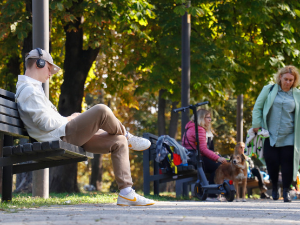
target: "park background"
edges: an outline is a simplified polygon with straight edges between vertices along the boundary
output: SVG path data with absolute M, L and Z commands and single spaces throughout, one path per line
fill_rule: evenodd
M 300 3 L 295 0 L 286 1 L 278 0 L 191 0 L 191 8 L 185 9 L 184 0 L 50 0 L 50 51 L 55 63 L 63 69 L 50 80 L 50 98 L 63 116 L 68 116 L 74 112 L 83 112 L 94 105 L 100 103 L 107 104 L 131 133 L 141 136 L 145 131 L 158 135 L 167 134 L 181 141 L 180 114 L 174 114 L 171 109 L 181 107 L 181 16 L 187 11 L 191 16 L 191 36 L 190 41 L 191 73 L 190 100 L 191 104 L 208 100 L 212 112 L 215 135 L 215 149 L 224 155 L 232 153 L 236 140 L 236 122 L 237 96 L 242 94 L 244 98 L 243 120 L 244 140 L 246 132 L 251 126 L 251 113 L 255 100 L 263 86 L 271 82 L 278 68 L 292 64 L 299 68 L 299 50 Z M 1 0 L 0 5 L 0 88 L 14 92 L 18 74 L 24 74 L 24 55 L 32 49 L 32 0 Z M 113 182 L 114 177 L 109 155 L 95 155 L 93 161 L 50 168 L 50 192 L 81 192 L 84 184 L 92 184 L 100 191 L 116 191 L 118 186 Z M 142 153 L 132 151 L 130 157 L 134 187 L 138 190 L 142 190 Z M 31 173 L 17 175 L 16 182 L 17 191 L 31 191 Z M 164 189 L 172 190 L 172 186 Z

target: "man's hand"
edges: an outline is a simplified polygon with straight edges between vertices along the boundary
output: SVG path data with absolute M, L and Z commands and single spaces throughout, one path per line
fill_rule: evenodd
M 72 120 L 81 114 L 82 113 L 73 113 L 72 115 L 67 117 L 67 120 L 70 121 Z
M 227 160 L 223 157 L 219 157 L 217 161 L 223 163 L 227 162 Z
M 259 128 L 253 128 L 253 131 L 256 133 L 258 133 Z

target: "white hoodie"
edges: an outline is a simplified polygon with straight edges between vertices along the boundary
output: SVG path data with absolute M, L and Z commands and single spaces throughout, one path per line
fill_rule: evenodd
M 60 115 L 55 107 L 49 100 L 45 95 L 42 86 L 41 82 L 24 75 L 19 75 L 17 84 L 16 99 L 20 116 L 29 135 L 38 141 L 44 142 L 45 141 L 51 141 L 60 139 L 60 137 L 65 136 L 65 127 L 68 122 L 67 118 Z

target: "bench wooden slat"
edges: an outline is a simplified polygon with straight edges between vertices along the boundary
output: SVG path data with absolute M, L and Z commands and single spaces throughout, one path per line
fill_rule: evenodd
M 16 103 L 13 101 L 0 97 L 0 104 L 1 106 L 5 106 L 9 108 L 17 110 L 17 103 Z
M 41 147 L 43 151 L 55 151 L 60 149 L 56 149 L 52 148 L 52 142 L 41 142 Z M 51 160 L 55 160 L 53 161 L 61 160 L 65 160 L 70 158 L 69 155 L 69 153 L 68 155 L 66 151 L 65 154 L 62 156 L 49 157 L 46 159 L 44 159 L 48 161 Z M 83 157 L 82 154 L 81 157 Z
M 192 165 L 188 165 L 188 170 L 196 170 L 196 168 Z
M 70 144 L 60 140 L 56 141 L 52 141 L 51 147 L 53 148 L 51 149 L 63 149 L 67 151 L 72 155 L 84 155 L 88 157 L 89 158 L 93 158 L 93 153 L 91 153 L 84 151 L 85 150 L 81 147 Z
M 33 152 L 35 152 L 37 154 L 48 152 L 51 152 L 49 151 L 45 151 L 42 146 L 42 142 L 36 142 L 32 143 L 32 148 Z M 58 157 L 60 160 L 61 155 L 57 155 L 59 156 L 52 156 L 51 157 L 49 156 L 43 159 L 39 159 L 39 161 L 47 161 L 56 160 L 57 158 Z M 45 145 L 44 143 L 44 147 L 45 149 Z
M 12 146 L 7 146 L 3 147 L 3 155 L 4 157 L 12 155 Z
M 27 154 L 34 154 L 34 152 L 32 148 L 32 143 L 27 143 L 23 145 L 23 152 Z
M 12 154 L 15 155 L 20 155 L 24 154 L 22 149 L 22 145 L 16 145 L 18 146 L 13 146 L 12 150 Z
M 149 177 L 149 181 L 155 181 L 159 180 L 159 183 L 162 183 L 171 181 L 178 180 L 191 177 L 197 177 L 197 171 L 195 170 L 193 171 L 184 171 L 179 174 L 159 174 L 153 175 Z
M 49 142 L 47 142 L 46 141 L 43 146 L 43 143 L 44 142 L 35 142 L 33 143 L 32 144 L 32 151 L 37 154 L 48 152 L 50 152 L 51 149 L 47 148 L 47 143 L 48 143 L 49 146 Z M 61 155 L 57 155 L 53 156 L 49 157 L 51 156 L 44 157 L 46 158 L 39 159 L 39 161 L 48 161 L 62 159 L 66 158 L 61 156 Z M 43 148 L 44 146 L 44 150 Z M 58 148 L 57 150 L 59 150 Z M 48 150 L 45 150 L 46 149 Z
M 28 161 L 39 160 L 44 159 L 48 157 L 60 156 L 64 154 L 66 152 L 63 150 L 56 150 L 58 151 L 50 152 L 43 152 L 36 154 L 30 154 L 16 155 L 12 155 L 8 157 L 6 157 L 0 158 L 0 166 L 8 166 L 12 165 L 16 163 L 26 162 Z
M 18 111 L 14 109 L 8 108 L 4 106 L 1 106 L 0 109 L 0 114 L 1 114 L 12 117 L 20 119 L 18 118 L 20 118 L 19 115 Z
M 51 161 L 35 163 L 26 164 L 16 165 L 13 166 L 13 174 L 15 174 L 37 170 L 51 167 L 56 166 L 66 165 L 66 164 L 78 162 L 85 161 L 87 160 L 87 157 L 82 157 L 80 158 L 65 159 L 63 160 Z
M 62 141 L 54 141 L 53 145 L 52 142 L 39 142 L 29 143 L 22 145 L 13 146 L 11 152 L 12 150 L 12 155 L 35 154 L 33 153 L 37 154 L 47 152 L 54 152 L 58 150 L 64 150 L 66 154 L 62 155 L 48 156 L 44 159 L 39 159 L 39 161 L 43 161 L 60 160 L 72 158 L 87 157 L 92 158 L 94 154 L 85 152 L 82 148 Z M 26 147 L 25 149 L 24 151 L 24 146 Z
M 14 127 L 18 127 L 23 128 L 24 126 L 21 120 L 19 119 L 8 116 L 1 114 L 0 115 L 0 122 L 6 124 L 10 125 Z
M 190 165 L 186 166 L 182 166 L 178 167 L 177 172 L 181 172 L 185 171 L 183 172 L 189 171 L 194 172 L 196 170 L 194 166 L 193 165 Z M 168 169 L 162 168 L 164 169 L 161 169 L 162 174 L 168 174 L 170 173 L 166 170 Z M 175 175 L 175 172 L 173 167 L 173 175 Z
M 50 142 L 42 142 L 41 145 L 42 150 L 45 151 L 53 151 L 53 148 L 52 150 Z
M 15 94 L 14 93 L 0 88 L 0 97 L 2 97 L 8 99 L 12 101 L 14 101 L 15 97 Z
M 0 132 L 2 132 L 7 135 L 20 137 L 23 138 L 29 139 L 28 133 L 26 132 L 24 128 L 17 127 L 6 124 L 0 122 Z
M 41 142 L 36 142 L 32 143 L 32 148 L 33 152 L 43 152 L 42 147 L 42 146 Z

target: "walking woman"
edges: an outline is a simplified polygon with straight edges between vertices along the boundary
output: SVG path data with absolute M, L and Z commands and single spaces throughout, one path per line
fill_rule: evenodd
M 300 153 L 300 124 L 299 117 L 300 91 L 295 87 L 299 85 L 299 73 L 296 67 L 292 66 L 287 66 L 280 69 L 276 75 L 275 78 L 276 83 L 264 86 L 255 103 L 252 115 L 252 125 L 254 132 L 258 132 L 258 129 L 261 127 L 269 131 L 270 137 L 264 140 L 264 156 L 267 168 L 272 184 L 272 194 L 273 200 L 278 200 L 279 196 L 278 189 L 278 180 L 279 170 L 281 167 L 282 178 L 283 194 L 284 202 L 291 202 L 289 191 L 292 181 L 296 180 L 299 163 Z

